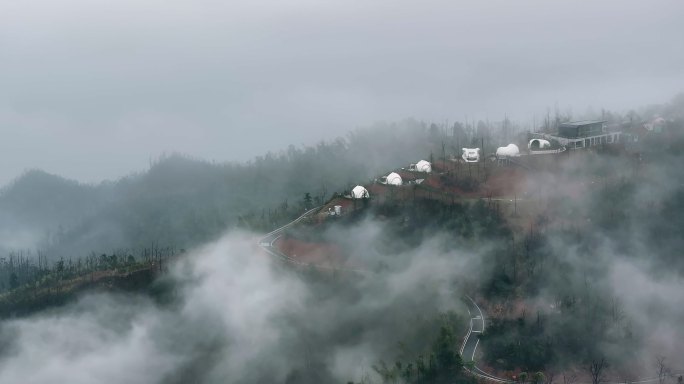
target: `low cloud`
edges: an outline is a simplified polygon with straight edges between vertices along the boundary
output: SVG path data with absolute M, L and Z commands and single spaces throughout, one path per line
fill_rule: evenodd
M 402 340 L 412 344 L 411 334 L 426 329 L 430 335 L 429 320 L 441 311 L 462 308 L 452 279 L 463 272 L 468 255 L 454 252 L 442 253 L 433 241 L 409 252 L 391 256 L 409 262 L 396 265 L 396 269 L 364 277 L 297 271 L 274 262 L 254 246 L 254 238 L 250 234 L 233 232 L 218 241 L 195 251 L 176 264 L 164 279 L 173 281 L 177 301 L 164 304 L 144 296 L 118 293 L 98 293 L 86 295 L 73 304 L 24 318 L 4 321 L 0 326 L 0 382 L 46 383 L 51 382 L 87 383 L 222 382 L 246 383 L 263 382 L 287 382 L 306 383 L 355 380 L 372 373 L 371 366 L 381 359 L 393 359 L 397 353 L 397 343 Z M 364 248 L 378 239 L 371 236 L 357 245 Z

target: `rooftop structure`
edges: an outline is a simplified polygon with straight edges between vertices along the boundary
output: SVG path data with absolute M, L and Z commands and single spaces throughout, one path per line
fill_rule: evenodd
M 558 141 L 559 144 L 569 149 L 577 149 L 593 147 L 606 144 L 611 144 L 620 142 L 621 132 L 612 132 L 607 130 L 606 122 L 599 120 L 587 120 L 585 121 L 569 122 L 561 124 L 556 135 L 544 134 L 540 135 L 545 139 L 552 139 Z
M 600 135 L 604 133 L 605 129 L 605 121 L 601 121 L 585 120 L 587 121 L 582 121 L 562 123 L 558 128 L 558 136 L 570 139 L 587 137 Z

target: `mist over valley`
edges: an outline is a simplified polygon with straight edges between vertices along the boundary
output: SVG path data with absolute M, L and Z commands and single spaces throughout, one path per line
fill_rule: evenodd
M 493 2 L 259 3 L 124 1 L 112 4 L 64 0 L 0 3 L 0 383 L 332 383 L 681 384 L 684 373 L 684 258 L 684 181 L 684 51 L 681 47 L 683 5 L 677 1 L 635 2 Z

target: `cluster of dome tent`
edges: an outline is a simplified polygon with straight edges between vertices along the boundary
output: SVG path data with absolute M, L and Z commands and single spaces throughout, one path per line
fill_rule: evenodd
M 387 185 L 400 186 L 404 184 L 402 178 L 397 172 L 392 172 L 385 176 L 384 176 L 377 180 L 379 183 Z M 408 170 L 416 172 L 428 173 L 432 172 L 432 166 L 430 162 L 423 160 L 421 160 L 416 163 L 409 166 Z M 350 197 L 353 199 L 364 199 L 371 197 L 368 191 L 365 187 L 358 185 L 351 190 Z
M 521 154 L 518 146 L 514 144 L 509 144 L 508 146 L 502 147 L 497 148 L 496 152 L 496 156 L 498 159 L 502 159 L 514 157 L 519 157 Z M 541 150 L 547 150 L 551 148 L 551 144 L 548 140 L 535 138 L 529 141 L 527 146 L 531 155 L 535 151 L 544 152 Z
M 496 159 L 503 160 L 522 156 L 519 147 L 515 144 L 511 143 L 506 146 L 498 147 L 495 153 Z M 535 138 L 529 141 L 528 149 L 532 155 L 534 150 L 538 153 L 548 152 L 547 149 L 551 148 L 551 144 L 548 140 Z M 476 163 L 481 161 L 481 148 L 462 148 L 463 153 L 461 157 L 465 163 Z M 375 181 L 381 184 L 395 186 L 400 186 L 404 185 L 401 175 L 395 172 L 392 172 L 387 175 L 383 176 Z M 432 164 L 425 160 L 421 160 L 414 164 L 410 164 L 407 170 L 413 172 L 432 173 Z M 360 185 L 358 185 L 351 190 L 350 197 L 353 199 L 365 199 L 370 197 L 368 190 Z
M 497 148 L 495 154 L 497 159 L 503 159 L 521 156 L 519 147 L 515 144 L 510 143 L 506 146 Z M 463 151 L 462 158 L 465 162 L 472 163 L 480 161 L 480 148 L 462 148 Z M 537 151 L 551 148 L 551 144 L 548 140 L 540 139 L 531 139 L 528 144 L 528 149 L 531 151 Z
M 515 144 L 510 143 L 506 146 L 497 148 L 495 155 L 499 159 L 503 159 L 517 157 L 521 155 L 519 147 Z M 392 172 L 387 175 L 377 179 L 378 183 L 386 185 L 399 186 L 405 184 L 400 174 Z M 461 158 L 468 163 L 479 162 L 481 158 L 480 154 L 481 148 L 462 148 L 463 152 Z M 432 164 L 425 160 L 421 160 L 414 164 L 410 164 L 407 170 L 413 172 L 432 173 Z M 550 141 L 542 139 L 531 139 L 528 144 L 528 149 L 533 150 L 543 150 L 551 147 Z M 354 199 L 362 199 L 371 197 L 368 190 L 361 185 L 357 185 L 350 193 L 350 197 Z
M 497 159 L 504 159 L 518 157 L 521 155 L 519 147 L 515 144 L 510 143 L 506 146 L 497 148 L 495 155 Z M 404 184 L 401 175 L 395 172 L 392 172 L 376 180 L 380 184 L 396 186 L 400 186 Z M 462 148 L 462 158 L 465 162 L 470 163 L 479 162 L 481 157 L 480 154 L 481 148 Z M 550 149 L 551 144 L 548 140 L 535 138 L 529 141 L 528 146 L 528 150 L 533 151 L 546 152 L 542 150 Z M 432 164 L 425 160 L 421 160 L 416 163 L 409 166 L 407 171 L 427 173 L 432 173 Z M 368 190 L 361 185 L 357 185 L 350 193 L 350 197 L 354 199 L 365 199 L 370 197 Z

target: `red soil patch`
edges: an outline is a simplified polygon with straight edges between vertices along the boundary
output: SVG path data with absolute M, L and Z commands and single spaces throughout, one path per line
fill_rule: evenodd
M 528 172 L 522 169 L 514 167 L 510 167 L 505 169 L 495 171 L 488 179 L 485 184 L 485 187 L 492 196 L 506 196 L 521 195 L 527 192 L 527 180 Z
M 341 197 L 338 197 L 334 198 L 323 207 L 322 211 L 324 211 L 327 213 L 328 208 L 332 209 L 330 210 L 334 210 L 334 206 L 339 205 L 341 206 L 343 211 L 346 211 L 354 207 L 354 201 L 350 198 Z
M 453 194 L 458 197 L 465 198 L 495 197 L 512 196 L 516 194 L 522 195 L 526 189 L 526 171 L 514 168 L 509 168 L 505 169 L 497 169 L 489 176 L 486 182 L 481 182 L 477 189 L 468 192 L 458 185 L 466 174 L 437 175 L 437 174 L 430 175 L 421 185 L 438 190 L 442 192 Z
M 316 224 L 320 224 L 330 217 L 330 212 L 334 212 L 334 207 L 337 205 L 341 206 L 341 210 L 343 215 L 352 212 L 357 209 L 361 209 L 364 205 L 363 201 L 359 200 L 355 200 L 347 197 L 335 197 L 322 207 L 314 217 L 314 221 Z
M 372 199 L 377 202 L 382 203 L 392 200 L 399 201 L 404 201 L 410 199 L 414 196 L 414 191 L 415 189 L 413 185 L 406 185 L 398 186 L 375 183 L 367 188 Z
M 305 263 L 314 264 L 318 266 L 335 268 L 350 267 L 346 265 L 347 256 L 344 254 L 339 246 L 333 244 L 306 242 L 290 236 L 286 235 L 275 241 L 276 247 L 284 254 L 298 261 Z

